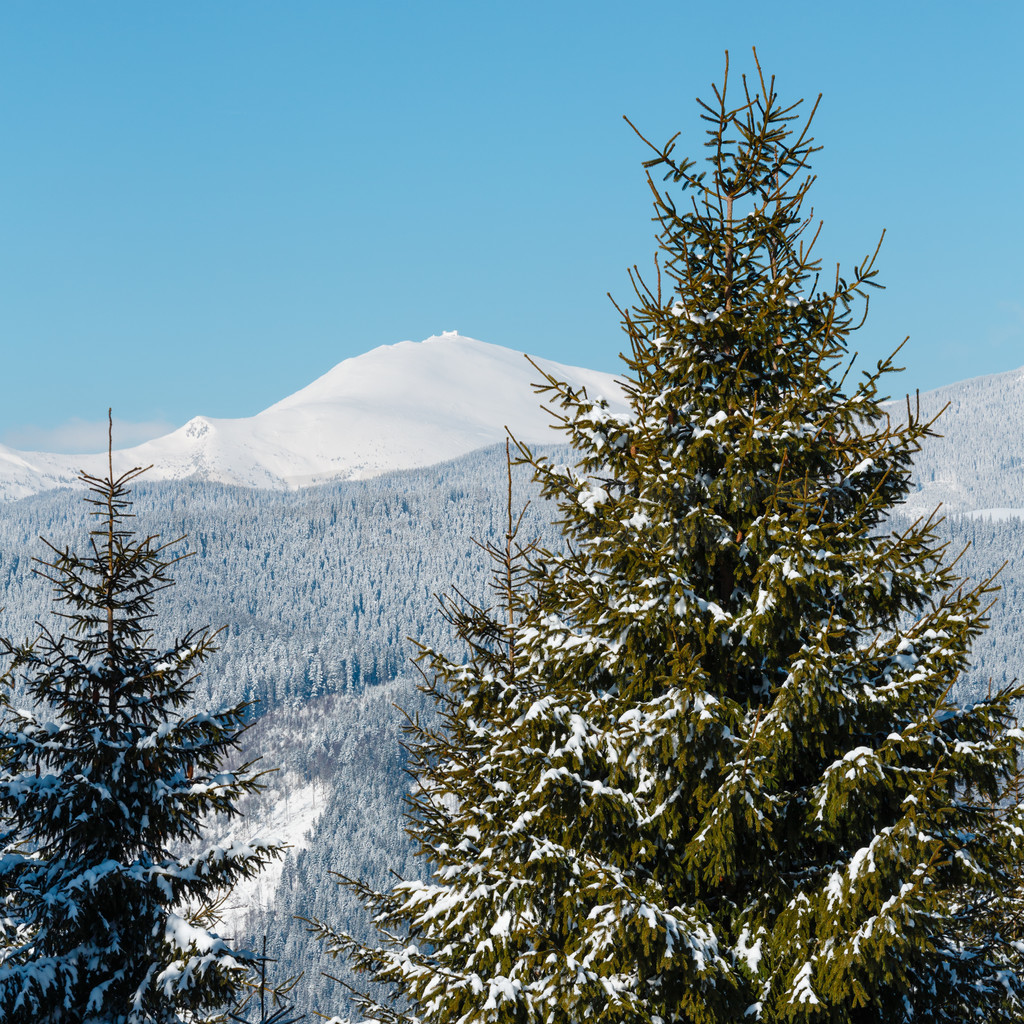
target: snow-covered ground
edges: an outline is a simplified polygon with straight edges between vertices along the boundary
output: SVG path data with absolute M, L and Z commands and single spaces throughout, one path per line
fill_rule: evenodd
M 272 837 L 286 844 L 291 856 L 308 847 L 311 832 L 327 802 L 323 782 L 319 780 L 304 784 L 296 773 L 285 771 L 274 774 L 259 799 L 260 814 L 244 814 L 223 836 L 215 834 L 215 839 L 232 838 L 243 840 Z M 285 863 L 283 858 L 274 861 L 255 878 L 238 881 L 221 909 L 221 918 L 216 930 L 227 937 L 243 931 L 247 915 L 272 908 Z
M 304 388 L 251 417 L 235 419 L 196 418 L 166 436 L 115 453 L 115 471 L 152 464 L 147 480 L 200 478 L 244 486 L 281 489 L 299 487 L 339 479 L 359 479 L 443 462 L 504 440 L 506 427 L 528 444 L 558 443 L 563 437 L 551 430 L 551 419 L 531 385 L 543 380 L 523 353 L 462 336 L 452 330 L 418 343 L 407 341 L 379 348 L 342 362 Z M 107 472 L 106 456 L 19 452 L 0 446 L 0 498 L 16 498 L 72 483 L 81 468 L 98 475 Z M 612 375 L 535 358 L 536 365 L 557 378 L 609 399 L 617 411 L 626 408 L 620 385 Z

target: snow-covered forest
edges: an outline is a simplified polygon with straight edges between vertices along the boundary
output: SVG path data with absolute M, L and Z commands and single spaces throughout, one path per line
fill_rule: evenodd
M 482 599 L 487 593 L 487 563 L 475 541 L 492 539 L 503 530 L 505 451 L 497 447 L 424 470 L 288 492 L 255 490 L 193 481 L 136 485 L 137 530 L 170 540 L 185 533 L 194 556 L 175 565 L 176 585 L 159 596 L 158 631 L 171 632 L 182 624 L 225 626 L 196 690 L 196 710 L 256 701 L 243 757 L 260 756 L 274 769 L 265 794 L 245 801 L 244 835 L 285 834 L 296 848 L 256 886 L 243 885 L 228 906 L 228 920 L 249 943 L 269 935 L 268 949 L 287 974 L 306 972 L 295 993 L 299 1004 L 326 1007 L 338 998 L 338 985 L 320 976 L 320 968 L 345 976 L 344 964 L 328 963 L 295 915 L 358 921 L 357 903 L 333 882 L 331 870 L 382 884 L 393 870 L 409 875 L 421 870 L 403 833 L 402 800 L 407 782 L 403 769 L 400 707 L 412 714 L 429 710 L 418 692 L 410 640 L 451 646 L 451 631 L 437 611 L 435 596 L 455 588 Z M 62 489 L 6 504 L 0 522 L 0 595 L 9 636 L 34 636 L 36 620 L 52 623 L 49 584 L 32 573 L 33 559 L 45 555 L 40 535 L 58 544 L 81 542 L 89 526 L 81 491 Z M 558 537 L 525 474 L 516 472 L 516 503 L 532 501 L 523 528 L 552 546 Z
M 941 503 L 946 511 L 953 514 L 1006 515 L 1008 511 L 1024 516 L 1024 453 L 1021 448 L 1021 423 L 1024 418 L 1024 367 L 1013 371 L 969 379 L 920 395 L 921 413 L 929 418 L 941 414 L 936 426 L 939 436 L 931 438 L 916 458 L 916 490 L 908 496 L 908 507 L 926 514 Z M 905 417 L 906 402 L 901 398 L 889 406 L 896 417 Z M 895 386 L 910 386 L 912 382 L 895 379 Z
M 454 640 L 433 599 L 453 586 L 471 596 L 485 596 L 488 564 L 473 539 L 492 540 L 504 529 L 504 449 L 495 447 L 432 468 L 288 492 L 236 488 L 197 481 L 139 483 L 135 493 L 138 530 L 170 539 L 185 533 L 195 556 L 176 565 L 176 585 L 160 597 L 159 629 L 186 623 L 226 627 L 202 677 L 196 704 L 212 708 L 255 699 L 254 726 L 246 735 L 245 756 L 261 755 L 276 770 L 264 795 L 245 800 L 245 821 L 233 826 L 243 834 L 284 833 L 295 846 L 281 867 L 271 868 L 257 885 L 243 885 L 227 906 L 227 921 L 249 943 L 266 935 L 283 974 L 306 972 L 295 993 L 298 1005 L 337 1008 L 340 988 L 320 971 L 350 978 L 344 964 L 329 960 L 295 915 L 344 922 L 359 935 L 368 932 L 365 914 L 354 898 L 333 882 L 332 870 L 382 887 L 393 871 L 410 878 L 423 871 L 403 830 L 404 766 L 400 707 L 411 714 L 430 714 L 429 703 L 419 694 L 409 638 L 451 649 Z M 966 576 L 978 580 L 1003 567 L 991 628 L 976 645 L 973 671 L 955 687 L 961 702 L 1024 675 L 1024 519 L 953 515 L 942 528 L 953 552 L 968 547 L 960 563 Z M 0 523 L 0 594 L 8 635 L 29 636 L 35 619 L 49 620 L 49 586 L 32 574 L 33 558 L 44 555 L 40 535 L 59 543 L 81 540 L 87 527 L 80 491 L 60 490 L 5 504 Z M 516 472 L 516 504 L 532 501 L 523 531 L 556 546 L 559 534 L 524 471 Z M 993 497 L 1004 493 L 998 476 L 986 478 Z M 958 413 L 958 430 L 966 433 L 969 408 Z
M 395 677 L 406 666 L 410 653 L 407 636 L 433 642 L 447 639 L 443 622 L 435 615 L 433 595 L 454 586 L 482 595 L 484 580 L 476 575 L 481 564 L 473 538 L 486 541 L 501 529 L 504 450 L 495 448 L 424 470 L 286 492 L 238 488 L 195 481 L 139 484 L 135 493 L 138 530 L 170 539 L 185 534 L 195 555 L 176 566 L 176 586 L 163 597 L 162 626 L 197 621 L 227 628 L 220 638 L 221 652 L 205 677 L 199 698 L 222 701 L 259 700 L 264 712 L 323 694 L 354 692 Z M 59 545 L 83 537 L 87 516 L 79 491 L 59 490 L 7 504 L 0 528 L 0 575 L 9 634 L 26 634 L 47 607 L 47 588 L 31 574 L 32 558 L 43 554 L 40 535 Z M 538 508 L 532 508 L 529 522 L 549 541 L 558 536 Z M 529 489 L 524 479 L 521 492 L 524 502 Z

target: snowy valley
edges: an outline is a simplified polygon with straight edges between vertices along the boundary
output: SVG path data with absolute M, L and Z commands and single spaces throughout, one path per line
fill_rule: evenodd
M 284 974 L 307 971 L 297 993 L 301 1004 L 331 1012 L 337 1007 L 338 987 L 320 975 L 323 970 L 345 977 L 343 965 L 325 962 L 297 916 L 327 919 L 361 933 L 368 926 L 360 909 L 333 883 L 331 870 L 384 884 L 392 871 L 408 877 L 422 870 L 402 832 L 402 714 L 430 714 L 410 662 L 412 640 L 451 648 L 451 632 L 436 611 L 435 595 L 455 586 L 472 598 L 486 600 L 487 564 L 473 541 L 500 537 L 504 513 L 504 426 L 533 446 L 559 442 L 530 385 L 539 375 L 521 354 L 451 334 L 423 342 L 389 346 L 341 364 L 298 393 L 245 420 L 196 419 L 168 436 L 116 455 L 116 466 L 155 464 L 136 492 L 139 531 L 187 536 L 197 556 L 180 563 L 176 586 L 164 596 L 160 619 L 169 629 L 206 624 L 227 626 L 198 690 L 200 703 L 219 706 L 241 699 L 258 701 L 245 755 L 264 755 L 266 767 L 280 769 L 234 827 L 243 835 L 286 833 L 293 848 L 280 870 L 237 892 L 226 908 L 225 927 L 253 942 L 266 933 Z M 917 460 L 917 486 L 903 514 L 913 518 L 943 503 L 950 516 L 943 528 L 953 553 L 970 544 L 961 564 L 970 578 L 984 578 L 1006 562 L 990 632 L 978 643 L 973 673 L 959 685 L 959 700 L 1024 674 L 1018 641 L 1024 616 L 1024 370 L 958 384 L 921 396 L 926 412 L 950 404 L 935 438 Z M 47 586 L 29 572 L 42 535 L 57 543 L 82 543 L 87 523 L 79 492 L 68 487 L 78 468 L 99 469 L 101 456 L 63 456 L 0 450 L 0 493 L 6 500 L 0 524 L 0 597 L 7 635 L 28 636 L 49 615 Z M 523 531 L 554 547 L 559 537 L 529 480 L 518 474 L 514 503 L 532 501 Z M 622 392 L 613 376 L 537 360 L 544 369 L 620 404 Z

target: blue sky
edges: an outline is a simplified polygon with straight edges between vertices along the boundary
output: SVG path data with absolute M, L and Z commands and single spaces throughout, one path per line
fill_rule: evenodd
M 628 301 L 627 266 L 649 266 L 654 249 L 642 146 L 621 119 L 623 113 L 658 141 L 681 129 L 680 151 L 697 152 L 703 136 L 694 99 L 720 78 L 726 48 L 736 71 L 751 70 L 751 44 L 787 99 L 825 93 L 816 123 L 815 213 L 825 221 L 822 256 L 850 267 L 888 230 L 879 268 L 885 285 L 856 344 L 867 366 L 910 334 L 898 390 L 922 389 L 1024 365 L 1024 312 L 1020 45 L 1024 4 L 866 1 L 856 5 L 814 3 L 564 2 L 194 2 L 6 2 L 0 10 L 0 342 L 6 381 L 0 408 L 0 443 L 66 451 L 89 444 L 112 404 L 124 445 L 192 418 L 254 414 L 348 357 L 378 346 L 450 330 L 570 363 L 614 371 L 623 339 L 606 292 Z

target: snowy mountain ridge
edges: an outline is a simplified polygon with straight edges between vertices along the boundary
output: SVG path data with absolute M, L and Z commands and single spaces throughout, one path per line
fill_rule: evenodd
M 250 418 L 224 419 L 197 416 L 174 432 L 137 446 L 114 451 L 115 472 L 152 464 L 147 480 L 201 479 L 256 488 L 289 489 L 332 481 L 369 478 L 392 471 L 418 468 L 455 458 L 503 440 L 506 426 L 525 444 L 557 443 L 562 437 L 551 430 L 551 419 L 532 387 L 541 376 L 520 352 L 448 332 L 417 342 L 405 341 L 344 360 L 312 383 Z M 0 498 L 18 498 L 74 483 L 80 469 L 101 474 L 106 471 L 106 454 L 70 455 L 18 451 L 0 445 Z M 536 365 L 557 378 L 607 398 L 615 410 L 626 408 L 620 384 L 612 375 L 534 357 Z
M 503 441 L 506 425 L 516 437 L 530 445 L 561 442 L 533 386 L 541 375 L 520 352 L 448 332 L 417 342 L 403 341 L 342 361 L 313 382 L 253 416 L 233 419 L 198 416 L 168 435 L 114 453 L 115 471 L 152 464 L 148 481 L 198 479 L 262 489 L 289 490 L 332 481 L 367 479 L 390 472 L 424 468 Z M 920 395 L 921 413 L 930 418 L 946 407 L 936 426 L 941 436 L 928 439 L 915 461 L 915 486 L 905 510 L 928 515 L 939 503 L 949 512 L 999 519 L 1024 516 L 1024 367 L 946 386 Z M 106 456 L 22 452 L 0 445 L 0 499 L 14 499 L 74 484 L 80 469 L 99 474 L 106 472 Z M 621 383 L 611 374 L 534 358 L 535 364 L 555 377 L 607 398 L 616 412 L 626 409 Z M 888 405 L 895 418 L 905 416 L 905 401 L 896 399 Z

